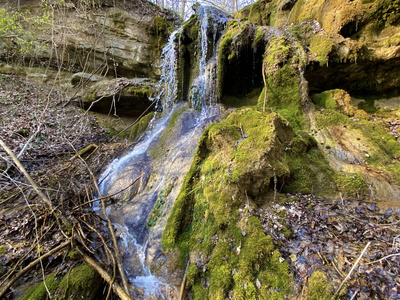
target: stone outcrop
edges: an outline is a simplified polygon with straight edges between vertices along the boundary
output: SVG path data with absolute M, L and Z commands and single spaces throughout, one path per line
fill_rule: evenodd
M 105 1 L 94 1 L 94 6 L 82 6 L 79 1 L 50 1 L 51 9 L 45 9 L 52 12 L 51 18 L 54 23 L 49 31 L 37 32 L 31 32 L 37 39 L 45 41 L 47 46 L 37 49 L 31 59 L 38 64 L 51 65 L 72 72 L 86 72 L 104 75 L 130 77 L 143 77 L 158 78 L 160 74 L 159 66 L 161 50 L 168 38 L 170 31 L 177 19 L 172 12 L 165 10 L 146 1 Z M 19 1 L 20 11 L 41 14 L 43 9 L 41 1 L 33 0 L 29 1 Z M 0 4 L 4 6 L 17 5 L 12 2 L 6 2 Z M 29 61 L 29 52 L 23 59 Z

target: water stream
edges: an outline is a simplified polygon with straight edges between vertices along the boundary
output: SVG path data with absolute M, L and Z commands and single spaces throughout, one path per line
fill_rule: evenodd
M 100 177 L 99 185 L 102 195 L 113 194 L 131 185 L 132 186 L 116 196 L 119 201 L 107 208 L 107 213 L 115 226 L 121 241 L 120 246 L 124 265 L 132 287 L 132 296 L 136 299 L 178 299 L 177 286 L 182 277 L 171 279 L 172 275 L 160 268 L 157 273 L 158 278 L 152 274 L 149 267 L 162 260 L 163 255 L 160 244 L 160 240 L 167 216 L 176 198 L 192 160 L 199 139 L 205 127 L 219 117 L 221 113 L 215 95 L 217 61 L 215 57 L 217 41 L 217 31 L 224 27 L 228 19 L 226 15 L 212 7 L 200 7 L 198 14 L 201 24 L 201 56 L 199 62 L 198 76 L 193 82 L 192 91 L 196 90 L 198 102 L 190 108 L 185 99 L 178 99 L 178 68 L 181 28 L 172 33 L 163 51 L 162 74 L 157 94 L 158 108 L 163 113 L 157 113 L 151 122 L 150 127 L 140 142 L 124 155 L 112 161 Z M 132 184 L 140 175 L 140 180 Z M 151 211 L 156 205 L 157 211 Z M 208 42 L 211 35 L 212 43 Z M 170 122 L 175 124 L 170 126 Z

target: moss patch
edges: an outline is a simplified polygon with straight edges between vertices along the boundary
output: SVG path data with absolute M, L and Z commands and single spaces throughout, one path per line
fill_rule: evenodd
M 311 36 L 310 43 L 310 50 L 311 52 L 316 54 L 317 56 L 316 60 L 320 63 L 321 67 L 322 65 L 326 65 L 328 63 L 329 55 L 333 49 L 334 43 L 328 36 L 322 34 L 316 35 Z
M 74 268 L 60 280 L 56 278 L 56 274 L 54 273 L 48 276 L 45 281 L 47 288 L 54 299 L 97 299 L 97 295 L 101 280 L 100 276 L 90 266 L 83 264 Z M 31 288 L 20 298 L 21 300 L 46 299 L 48 294 L 44 283 L 42 282 Z
M 276 113 L 264 113 L 247 108 L 229 115 L 225 121 L 210 125 L 204 132 L 201 138 L 191 167 L 169 217 L 162 238 L 164 250 L 178 248 L 181 254 L 181 269 L 185 264 L 185 256 L 198 257 L 197 261 L 204 261 L 200 273 L 195 265 L 191 264 L 189 284 L 191 293 L 194 299 L 225 299 L 228 293 L 233 293 L 237 299 L 282 299 L 292 293 L 292 280 L 287 263 L 281 260 L 279 252 L 275 250 L 271 238 L 264 234 L 259 219 L 248 216 L 245 210 L 239 211 L 245 204 L 258 205 L 265 203 L 265 194 L 273 189 L 274 183 L 295 189 L 303 191 L 313 186 L 323 186 L 326 193 L 327 182 L 334 182 L 331 175 L 332 171 L 326 161 L 316 148 L 316 142 L 305 133 L 297 135 L 285 120 Z M 209 282 L 209 289 L 204 288 L 203 282 Z M 290 235 L 290 231 L 283 234 Z
M 333 295 L 332 292 L 333 288 L 332 286 L 327 279 L 325 273 L 322 271 L 317 270 L 313 272 L 311 276 L 308 280 L 308 287 L 307 300 L 326 300 L 331 299 Z
M 144 134 L 148 127 L 151 121 L 154 117 L 154 112 L 152 112 L 144 116 L 132 127 L 127 136 L 130 141 L 135 141 L 141 137 Z
M 344 196 L 349 197 L 361 197 L 366 196 L 370 194 L 370 192 L 363 177 L 359 174 L 338 174 L 336 177 L 336 182 L 339 190 Z

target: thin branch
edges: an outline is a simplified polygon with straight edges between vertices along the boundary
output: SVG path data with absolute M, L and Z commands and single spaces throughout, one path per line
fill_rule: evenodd
M 333 299 L 335 299 L 338 295 L 346 281 L 348 280 L 352 273 L 354 271 L 361 259 L 364 254 L 369 246 L 371 242 L 368 242 L 367 244 L 354 264 L 350 271 L 342 282 L 332 298 Z
M 368 265 L 380 262 L 391 257 L 398 256 L 400 256 L 400 253 L 394 253 L 396 254 L 391 254 L 384 257 L 382 257 L 382 258 L 372 262 L 367 263 L 367 265 Z
M 20 171 L 26 178 L 28 181 L 32 186 L 36 192 L 42 199 L 47 205 L 50 209 L 52 212 L 53 210 L 53 206 L 51 202 L 43 192 L 42 192 L 26 170 L 23 166 L 19 160 L 14 154 L 10 148 L 0 139 L 0 144 L 14 162 Z
M 114 248 L 117 264 L 120 274 L 121 278 L 124 288 L 125 292 L 129 295 L 129 287 L 127 278 L 123 267 L 122 262 L 120 255 L 117 241 L 113 227 L 111 222 L 109 218 L 108 217 L 107 218 L 105 205 L 104 200 L 101 200 L 103 214 L 107 221 L 108 226 L 111 236 Z M 102 197 L 101 193 L 99 188 L 95 177 L 92 171 L 84 159 L 77 153 L 79 158 L 85 165 L 92 178 L 93 182 L 100 197 Z
M 122 189 L 117 192 L 110 195 L 108 195 L 93 199 L 84 203 L 78 205 L 73 208 L 73 210 L 77 210 L 76 209 L 86 205 L 100 200 L 104 200 L 115 196 L 130 188 L 133 185 L 142 177 L 143 177 L 144 173 L 141 174 L 141 175 L 136 178 L 133 182 L 126 187 Z
M 76 249 L 82 256 L 85 262 L 98 272 L 101 277 L 108 283 L 111 285 L 114 291 L 121 299 L 122 300 L 131 300 L 131 298 L 124 290 L 121 286 L 114 282 L 113 281 L 111 276 L 95 261 L 90 257 L 87 255 L 77 247 L 76 248 Z
M 0 298 L 2 298 L 10 287 L 22 276 L 27 272 L 32 269 L 32 268 L 43 260 L 57 252 L 71 244 L 71 240 L 67 240 L 67 241 L 61 244 L 35 260 L 29 264 L 29 265 L 24 268 L 10 280 L 8 284 L 0 291 Z

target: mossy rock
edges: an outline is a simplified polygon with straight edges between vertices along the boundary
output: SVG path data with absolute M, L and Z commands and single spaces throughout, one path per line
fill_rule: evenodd
M 370 195 L 370 191 L 363 177 L 359 174 L 338 174 L 336 177 L 336 182 L 339 190 L 344 196 L 349 197 L 357 197 L 357 198 L 366 196 Z
M 319 35 L 312 35 L 310 41 L 310 50 L 311 52 L 316 54 L 317 56 L 316 61 L 320 62 L 321 67 L 322 65 L 326 65 L 328 64 L 329 56 L 333 49 L 334 43 L 328 36 L 321 34 L 317 34 Z
M 142 117 L 130 130 L 128 134 L 128 139 L 131 141 L 135 141 L 139 139 L 146 131 L 151 121 L 154 117 L 154 112 L 151 112 Z
M 312 186 L 317 194 L 337 189 L 333 177 L 334 172 L 317 148 L 316 141 L 305 132 L 296 134 L 287 122 L 277 113 L 260 112 L 249 108 L 230 114 L 223 122 L 210 125 L 204 132 L 200 140 L 193 162 L 170 214 L 162 238 L 163 250 L 179 249 L 182 269 L 189 252 L 192 259 L 193 253 L 200 253 L 208 259 L 204 266 L 195 266 L 195 259 L 191 261 L 188 289 L 194 299 L 225 299 L 231 290 L 237 299 L 283 299 L 293 293 L 292 285 L 293 281 L 288 265 L 274 247 L 271 237 L 264 234 L 259 218 L 239 212 L 239 208 L 243 208 L 245 204 L 254 205 L 263 205 L 267 200 L 264 196 L 274 188 L 274 184 L 293 187 L 293 191 L 312 192 Z M 209 282 L 209 289 L 203 287 L 203 282 Z M 332 184 L 332 189 L 326 188 Z M 318 185 L 324 188 L 317 189 Z
M 22 300 L 39 300 L 48 298 L 47 289 L 54 299 L 98 299 L 98 294 L 102 281 L 101 276 L 86 264 L 82 264 L 75 267 L 62 278 L 61 280 L 56 277 L 56 272 L 46 277 L 45 283 L 40 283 L 30 289 L 19 299 Z

